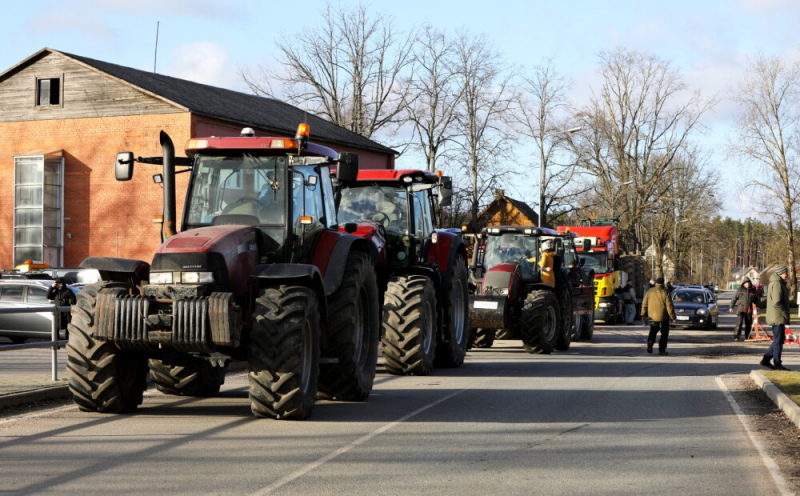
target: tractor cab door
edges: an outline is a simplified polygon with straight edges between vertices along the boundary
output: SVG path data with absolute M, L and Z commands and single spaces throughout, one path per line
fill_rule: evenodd
M 317 238 L 321 232 L 331 225 L 335 225 L 336 219 L 335 213 L 330 213 L 331 205 L 326 205 L 323 179 L 320 175 L 320 168 L 312 166 L 296 166 L 291 169 L 292 193 L 290 228 L 293 232 L 293 241 L 291 255 L 291 263 L 304 263 L 310 260 Z
M 412 242 L 411 253 L 420 263 L 424 263 L 432 241 L 433 225 L 433 210 L 430 196 L 428 190 L 411 192 L 413 231 L 414 236 Z

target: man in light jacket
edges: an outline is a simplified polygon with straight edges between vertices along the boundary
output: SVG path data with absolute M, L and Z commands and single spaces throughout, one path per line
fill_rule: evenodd
M 676 318 L 674 307 L 670 295 L 666 290 L 664 286 L 664 278 L 660 277 L 656 279 L 654 287 L 647 291 L 644 298 L 641 309 L 642 319 L 645 322 L 650 321 L 650 330 L 647 342 L 647 352 L 652 354 L 656 335 L 660 332 L 661 334 L 659 342 L 659 355 L 666 356 L 670 354 L 666 351 L 668 341 L 670 321 L 674 322 Z

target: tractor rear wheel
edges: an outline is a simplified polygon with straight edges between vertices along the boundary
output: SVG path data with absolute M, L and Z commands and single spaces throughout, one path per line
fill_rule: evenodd
M 594 318 L 592 313 L 587 315 L 581 315 L 580 318 L 582 319 L 580 333 L 580 340 L 588 340 L 592 339 L 594 330 Z
M 320 333 L 318 302 L 314 291 L 305 287 L 284 285 L 263 290 L 255 303 L 254 322 L 250 337 L 250 370 L 249 374 L 251 409 L 255 416 L 277 419 L 304 419 L 310 415 L 314 405 L 319 373 Z
M 75 402 L 81 410 L 105 413 L 128 413 L 134 411 L 143 402 L 143 393 L 146 388 L 147 360 L 133 353 L 118 350 L 113 343 L 95 338 L 99 323 L 96 313 L 97 298 L 102 293 L 118 296 L 128 293 L 128 287 L 124 283 L 100 282 L 85 286 L 77 296 L 77 302 L 72 309 L 72 318 L 69 325 L 68 360 L 67 367 L 69 388 Z
M 457 255 L 451 262 L 450 284 L 445 293 L 441 306 L 443 313 L 444 327 L 443 338 L 437 342 L 436 350 L 435 365 L 448 368 L 457 368 L 463 364 L 467 348 L 468 330 L 467 325 L 469 316 L 468 293 L 468 277 L 466 261 L 462 255 Z
M 382 344 L 385 366 L 389 373 L 397 375 L 429 375 L 432 369 L 436 343 L 435 329 L 436 325 L 436 297 L 433 285 L 429 278 L 422 276 L 394 276 L 389 280 L 383 307 L 383 335 Z
M 150 377 L 155 384 L 157 390 L 165 394 L 185 396 L 202 397 L 212 396 L 219 392 L 221 386 L 225 380 L 227 367 L 215 367 L 207 361 L 198 359 L 181 365 L 172 365 L 157 359 L 149 359 Z
M 479 348 L 488 348 L 492 347 L 496 336 L 495 337 L 496 329 L 478 328 L 476 330 L 475 338 L 474 347 Z
M 318 396 L 322 398 L 349 401 L 361 401 L 367 398 L 371 391 L 376 371 L 378 343 L 380 331 L 380 314 L 378 298 L 378 291 L 374 269 L 368 256 L 363 253 L 354 252 L 349 255 L 342 282 L 339 288 L 329 299 L 328 312 L 329 317 L 327 347 L 322 352 L 322 356 L 334 363 L 324 363 L 320 365 Z
M 566 351 L 570 348 L 573 322 L 574 322 L 572 298 L 569 288 L 564 288 L 560 293 L 558 298 L 560 305 L 560 314 L 558 336 L 554 348 L 559 351 Z M 564 283 L 569 285 L 569 282 Z
M 523 346 L 528 353 L 544 354 L 552 352 L 558 335 L 560 318 L 559 313 L 558 302 L 553 292 L 548 290 L 537 290 L 531 292 L 524 300 L 521 317 L 521 331 Z
M 515 339 L 514 332 L 514 328 L 503 328 L 495 330 L 495 339 L 506 340 Z

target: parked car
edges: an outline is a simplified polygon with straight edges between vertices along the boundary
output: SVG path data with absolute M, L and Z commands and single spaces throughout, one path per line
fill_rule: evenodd
M 4 314 L 0 316 L 0 337 L 7 337 L 14 343 L 22 343 L 29 339 L 51 339 L 53 316 L 53 312 L 43 312 L 39 313 L 20 313 Z M 46 296 L 53 281 L 14 279 L 8 280 L 2 279 L 0 283 L 0 308 L 48 307 L 54 305 Z M 66 330 L 60 330 L 59 339 L 67 339 Z M 77 294 L 79 290 L 68 285 L 70 290 Z
M 702 327 L 706 329 L 712 329 L 717 327 L 719 312 L 715 296 L 709 291 L 705 289 L 681 287 L 672 291 L 671 295 L 677 319 L 674 326 L 697 327 Z

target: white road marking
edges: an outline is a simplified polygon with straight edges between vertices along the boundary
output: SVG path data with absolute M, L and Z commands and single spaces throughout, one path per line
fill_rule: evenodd
M 780 470 L 777 464 L 769 455 L 763 446 L 754 435 L 745 420 L 745 415 L 725 384 L 721 376 L 717 376 L 715 380 L 730 404 L 759 454 L 762 460 L 780 491 L 781 495 L 788 496 L 792 496 L 794 493 L 780 473 Z
M 437 400 L 419 408 L 389 423 L 322 457 L 317 460 L 306 465 L 272 484 L 261 489 L 251 494 L 251 496 L 257 496 L 270 494 L 273 491 L 280 488 L 341 455 L 398 425 L 425 411 L 468 390 L 463 389 L 454 392 Z

